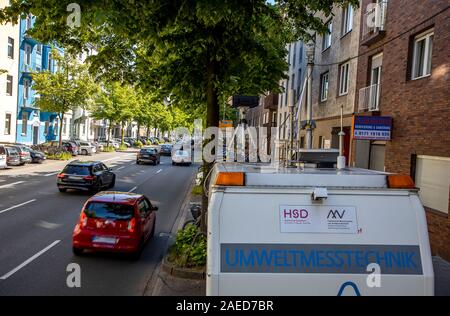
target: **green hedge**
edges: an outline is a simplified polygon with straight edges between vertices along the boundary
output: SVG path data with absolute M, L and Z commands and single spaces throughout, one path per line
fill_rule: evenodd
M 61 152 L 63 153 L 51 154 L 47 154 L 46 157 L 49 160 L 59 160 L 66 161 L 72 159 L 72 154 L 68 152 Z
M 115 152 L 115 150 L 114 146 L 110 145 L 111 146 L 105 146 L 102 151 L 103 152 Z
M 207 250 L 207 242 L 206 237 L 202 234 L 197 226 L 192 224 L 187 226 L 184 230 L 180 230 L 177 234 L 175 244 L 170 248 L 168 260 L 180 267 L 187 267 L 191 268 L 202 267 L 206 266 Z

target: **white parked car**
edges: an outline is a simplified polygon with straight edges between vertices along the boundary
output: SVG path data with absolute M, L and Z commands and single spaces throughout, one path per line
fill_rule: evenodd
M 80 143 L 80 147 L 79 149 L 81 154 L 84 155 L 91 155 L 96 153 L 97 151 L 97 150 L 96 146 L 95 146 L 89 142 L 85 142 L 81 141 Z
M 6 169 L 7 167 L 7 157 L 6 150 L 4 146 L 0 145 L 0 169 Z
M 191 165 L 192 162 L 191 158 L 191 154 L 187 151 L 182 150 L 178 150 L 172 153 L 172 165 L 184 164 Z

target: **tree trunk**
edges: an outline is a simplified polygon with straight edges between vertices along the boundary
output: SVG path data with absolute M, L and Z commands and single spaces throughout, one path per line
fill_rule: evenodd
M 218 66 L 217 62 L 210 61 L 207 66 L 207 89 L 206 93 L 207 101 L 207 116 L 206 127 L 218 127 L 219 125 L 220 108 L 219 103 L 219 95 L 215 82 L 218 71 Z M 206 234 L 207 232 L 207 217 L 208 201 L 208 197 L 205 191 L 202 197 L 202 209 L 200 227 L 201 231 Z M 214 166 L 214 163 L 203 161 L 203 176 L 204 174 L 203 182 L 207 181 L 206 177 Z M 206 183 L 207 188 L 209 183 Z
M 109 123 L 108 133 L 107 144 L 108 149 L 110 146 L 110 142 L 112 130 L 112 126 L 113 124 L 111 120 Z
M 65 114 L 63 111 L 60 116 L 59 134 L 59 147 L 62 147 L 62 138 L 63 122 Z
M 124 136 L 125 124 L 123 121 L 121 124 L 121 146 L 125 145 L 124 144 Z
M 151 133 L 150 129 L 151 129 L 150 125 L 147 125 L 146 136 L 148 139 L 150 136 L 150 131 Z

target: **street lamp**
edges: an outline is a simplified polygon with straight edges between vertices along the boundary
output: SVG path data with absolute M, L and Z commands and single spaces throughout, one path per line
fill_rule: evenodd
M 312 78 L 314 63 L 315 47 L 315 43 L 311 40 L 306 44 L 307 68 L 307 124 L 306 128 L 307 132 L 306 131 L 307 141 L 307 149 L 312 149 L 313 124 L 312 119 Z

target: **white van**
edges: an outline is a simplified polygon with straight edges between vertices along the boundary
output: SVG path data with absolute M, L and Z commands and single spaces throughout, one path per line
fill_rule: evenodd
M 434 295 L 434 277 L 425 212 L 413 183 L 410 177 L 389 174 L 360 169 L 322 169 L 278 168 L 261 165 L 246 165 L 234 163 L 216 164 L 211 176 L 211 185 L 209 190 L 207 280 L 207 295 L 243 296 L 356 295 Z
M 7 155 L 5 147 L 2 145 L 0 145 L 0 169 L 6 169 L 7 167 Z

